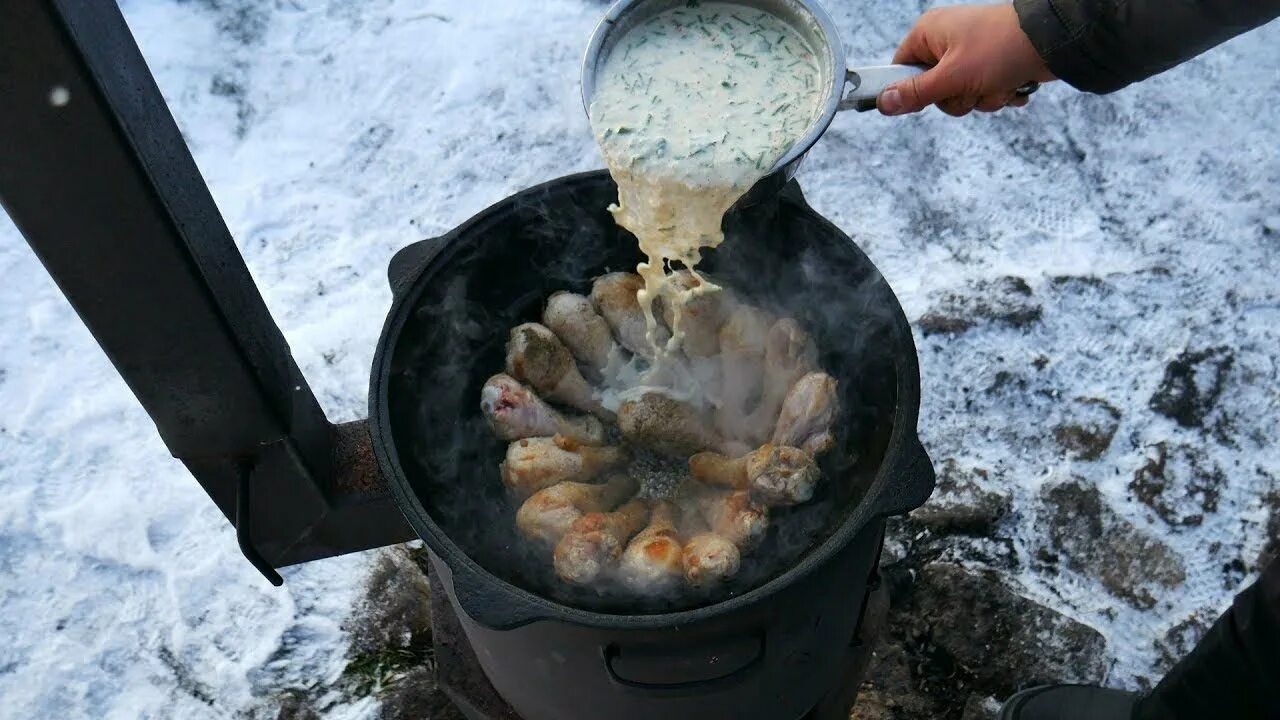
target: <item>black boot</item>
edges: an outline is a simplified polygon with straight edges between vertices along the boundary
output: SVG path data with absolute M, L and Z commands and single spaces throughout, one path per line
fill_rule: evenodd
M 1130 720 L 1139 696 L 1134 693 L 1083 685 L 1053 685 L 1028 689 L 1014 695 L 1004 704 L 999 720 Z

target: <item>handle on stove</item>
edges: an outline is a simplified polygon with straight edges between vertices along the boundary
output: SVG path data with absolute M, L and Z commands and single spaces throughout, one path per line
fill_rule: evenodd
M 928 454 L 913 432 L 911 437 L 902 444 L 900 451 L 896 453 L 891 465 L 879 480 L 879 493 L 872 498 L 872 513 L 880 517 L 902 515 L 924 504 L 932 493 L 936 483 L 936 474 Z
M 762 666 L 761 661 L 764 656 L 765 642 L 763 632 L 751 635 L 729 638 L 693 647 L 647 646 L 624 646 L 614 643 L 604 648 L 604 660 L 611 680 L 619 685 L 646 690 L 680 690 L 696 687 L 704 688 L 709 684 L 741 683 Z

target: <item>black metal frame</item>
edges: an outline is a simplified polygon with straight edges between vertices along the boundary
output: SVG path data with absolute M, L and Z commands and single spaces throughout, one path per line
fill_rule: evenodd
M 277 567 L 408 540 L 414 536 L 380 481 L 364 421 L 334 427 L 327 421 L 269 313 L 116 4 L 102 0 L 10 0 L 0 10 L 0 202 L 155 423 L 170 452 L 181 460 L 233 524 L 247 557 L 278 585 Z

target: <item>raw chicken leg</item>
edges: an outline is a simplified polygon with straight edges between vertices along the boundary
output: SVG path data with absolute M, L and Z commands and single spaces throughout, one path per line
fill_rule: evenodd
M 645 526 L 649 512 L 647 502 L 634 498 L 613 512 L 596 512 L 588 513 L 577 519 L 555 547 L 554 556 L 554 565 L 557 575 L 566 581 L 577 584 L 589 584 L 616 563 L 629 539 Z
M 802 376 L 817 369 L 818 353 L 816 345 L 808 334 L 793 318 L 782 318 L 772 325 L 766 339 L 763 387 L 760 401 L 747 422 L 752 442 L 765 443 L 773 434 L 781 407 L 789 391 Z
M 654 390 L 645 392 L 640 397 L 626 400 L 618 407 L 618 424 L 625 438 L 631 442 L 664 454 L 682 459 L 707 448 L 718 448 L 722 443 L 698 411 L 692 406 L 661 391 Z
M 758 397 L 762 387 L 766 341 L 770 324 L 768 316 L 759 309 L 740 303 L 729 316 L 719 333 L 720 360 L 722 380 L 719 405 L 716 416 L 716 428 L 723 437 L 741 440 L 748 438 L 750 428 L 748 423 L 753 398 Z
M 633 538 L 624 550 L 619 567 L 621 581 L 634 591 L 645 594 L 662 594 L 674 588 L 683 574 L 682 556 L 683 548 L 675 525 L 677 514 L 677 508 L 667 501 L 659 501 L 653 504 L 648 526 Z
M 604 441 L 604 426 L 592 416 L 568 417 L 551 407 L 530 390 L 508 375 L 498 373 L 485 382 L 481 395 L 481 407 L 490 427 L 498 438 L 506 441 L 559 434 L 587 445 L 601 445 Z
M 715 585 L 736 574 L 740 566 L 741 553 L 733 543 L 718 534 L 708 531 L 704 531 L 692 536 L 685 545 L 682 552 L 682 562 L 686 580 L 695 587 L 703 587 Z
M 592 287 L 591 298 L 596 308 L 612 328 L 619 343 L 634 353 L 646 358 L 654 358 L 654 345 L 649 342 L 644 314 L 635 293 L 644 288 L 644 280 L 634 273 L 614 272 L 597 278 Z M 664 345 L 670 339 L 670 333 L 659 320 L 655 329 L 656 335 L 654 339 L 659 346 Z
M 526 323 L 512 329 L 507 349 L 507 370 L 510 375 L 530 385 L 546 399 L 568 405 L 611 421 L 614 417 L 596 398 L 591 388 L 580 373 L 570 352 L 551 330 L 540 324 Z
M 609 325 L 603 317 L 598 314 L 590 299 L 582 295 L 562 291 L 553 294 L 548 300 L 543 316 L 543 323 L 559 337 L 579 362 L 597 373 L 603 372 L 610 362 L 620 351 L 614 339 Z
M 622 464 L 628 457 L 620 448 L 583 446 L 561 436 L 550 438 L 529 438 L 515 441 L 509 445 L 504 462 L 500 466 L 500 473 L 505 484 L 520 496 L 524 497 L 564 481 L 584 482 L 592 479 L 604 471 Z
M 590 484 L 575 482 L 563 482 L 537 492 L 524 502 L 517 512 L 516 523 L 523 535 L 552 547 L 560 540 L 574 522 L 585 513 L 609 511 L 638 490 L 637 482 L 626 475 L 616 474 L 603 484 Z
M 700 481 L 739 490 L 748 490 L 753 501 L 768 506 L 785 506 L 803 503 L 812 498 L 820 472 L 812 457 L 798 448 L 766 444 L 748 454 L 734 459 L 717 453 L 705 452 L 692 456 L 689 462 L 691 474 Z
M 838 410 L 837 381 L 825 372 L 814 372 L 806 375 L 797 381 L 785 398 L 772 439 L 772 444 L 799 447 L 815 458 L 830 449 L 834 444 L 832 429 Z

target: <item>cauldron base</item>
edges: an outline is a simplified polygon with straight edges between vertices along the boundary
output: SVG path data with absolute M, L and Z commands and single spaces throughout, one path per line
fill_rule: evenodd
M 522 720 L 498 694 L 484 674 L 443 588 L 434 572 L 429 572 L 430 610 L 436 666 L 437 684 L 468 720 Z M 811 711 L 799 720 L 848 720 L 874 649 L 885 624 L 888 607 L 888 592 L 883 583 L 871 584 L 864 606 L 863 615 L 856 638 L 857 642 L 848 652 L 840 683 Z

